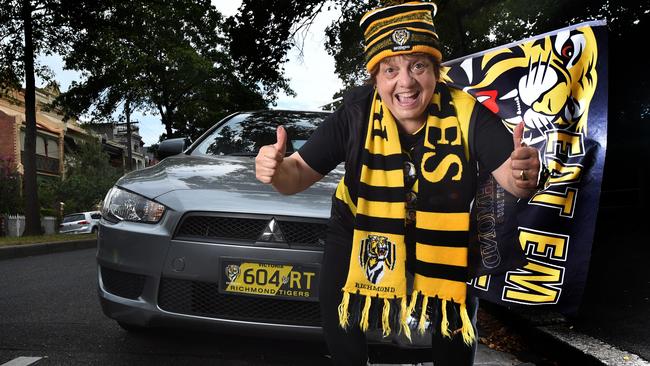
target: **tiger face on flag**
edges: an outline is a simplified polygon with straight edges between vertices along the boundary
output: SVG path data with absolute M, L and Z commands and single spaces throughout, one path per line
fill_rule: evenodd
M 504 231 L 516 231 L 514 245 L 520 244 L 528 263 L 520 268 L 503 273 L 485 268 L 477 274 L 493 273 L 473 279 L 470 283 L 478 296 L 503 305 L 553 305 L 555 309 L 567 313 L 577 312 L 586 279 L 598 205 L 606 145 L 607 115 L 607 56 L 606 29 L 604 21 L 594 21 L 576 25 L 447 62 L 443 65 L 442 78 L 451 86 L 471 95 L 488 109 L 499 116 L 510 131 L 521 121 L 525 122 L 524 142 L 539 149 L 541 159 L 550 174 L 545 186 L 527 201 L 510 200 L 516 215 L 515 226 Z M 480 181 L 477 193 L 480 215 L 473 216 L 478 231 L 487 229 L 493 231 L 477 233 L 479 244 L 491 248 L 491 255 L 512 245 L 503 237 L 495 236 L 504 205 L 508 204 L 502 188 L 493 180 Z M 482 237 L 488 238 L 489 242 L 479 243 Z
M 538 143 L 545 138 L 545 132 L 557 129 L 580 132 L 587 127 L 587 112 L 597 84 L 597 75 L 595 67 L 597 60 L 597 48 L 593 30 L 589 27 L 560 31 L 556 34 L 533 41 L 526 42 L 488 52 L 481 57 L 468 58 L 448 71 L 447 76 L 452 84 L 463 85 L 462 89 L 473 96 L 495 114 L 499 114 L 511 130 L 521 121 L 525 122 L 527 129 L 526 141 L 531 145 Z

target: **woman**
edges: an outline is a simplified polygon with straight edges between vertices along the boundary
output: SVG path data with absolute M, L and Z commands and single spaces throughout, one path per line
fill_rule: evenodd
M 478 300 L 466 296 L 469 211 L 475 190 L 478 171 L 489 171 L 501 186 L 517 197 L 528 197 L 536 190 L 539 165 L 537 150 L 520 144 L 524 125 L 518 125 L 512 137 L 495 116 L 462 92 L 450 89 L 439 80 L 442 56 L 432 19 L 437 7 L 431 3 L 412 2 L 373 10 L 363 17 L 360 24 L 364 32 L 366 65 L 373 84 L 352 90 L 344 98 L 343 105 L 325 121 L 299 151 L 286 158 L 286 131 L 278 127 L 276 144 L 261 147 L 256 159 L 256 178 L 284 194 L 294 194 L 311 186 L 341 162 L 345 162 L 346 172 L 334 195 L 319 289 L 324 332 L 335 365 L 366 365 L 367 353 L 364 332 L 374 320 L 373 314 L 380 314 L 377 320 L 385 335 L 397 330 L 409 337 L 412 328 L 433 333 L 433 359 L 435 365 L 472 365 L 476 348 L 475 319 Z

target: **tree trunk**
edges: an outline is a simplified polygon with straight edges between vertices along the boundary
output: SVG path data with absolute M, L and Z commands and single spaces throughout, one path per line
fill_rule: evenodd
M 166 133 L 168 138 L 172 138 L 173 136 L 172 128 L 170 123 L 165 123 Z
M 131 117 L 130 102 L 128 98 L 125 101 L 124 114 L 125 112 L 126 122 L 127 144 L 128 162 L 127 166 L 129 171 L 133 171 L 133 167 L 132 160 L 133 162 L 132 153 L 132 143 L 131 128 L 130 115 Z
M 25 45 L 24 50 L 25 88 L 25 133 L 24 162 L 24 188 L 23 195 L 25 202 L 26 225 L 24 235 L 41 235 L 40 214 L 40 207 L 38 197 L 38 192 L 36 168 L 36 134 L 37 130 L 36 121 L 35 85 L 34 66 L 34 48 L 32 34 L 32 23 L 31 14 L 32 12 L 30 0 L 23 0 L 22 16 L 23 20 Z
M 169 139 L 173 137 L 172 134 L 172 120 L 169 116 L 170 112 L 166 113 L 165 112 L 165 111 L 169 111 L 169 108 L 163 108 L 163 106 L 159 104 L 157 106 L 160 114 L 161 116 L 161 121 L 165 127 L 166 135 L 166 139 Z

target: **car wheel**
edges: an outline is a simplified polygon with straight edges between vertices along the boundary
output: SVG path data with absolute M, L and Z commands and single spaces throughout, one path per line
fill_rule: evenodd
M 124 330 L 130 333 L 143 333 L 149 330 L 149 328 L 148 327 L 131 324 L 118 321 L 117 320 L 118 325 Z
M 94 234 L 96 234 L 98 231 L 98 226 L 97 228 L 96 226 L 92 228 L 91 232 Z

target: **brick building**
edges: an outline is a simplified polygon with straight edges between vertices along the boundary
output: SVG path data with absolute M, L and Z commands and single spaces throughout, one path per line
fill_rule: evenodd
M 38 179 L 46 179 L 54 177 L 62 177 L 64 173 L 64 159 L 66 152 L 83 141 L 87 141 L 93 137 L 80 126 L 76 120 L 63 121 L 63 115 L 55 111 L 48 111 L 43 107 L 53 101 L 60 92 L 57 85 L 53 84 L 41 89 L 36 89 L 36 121 L 37 125 L 36 148 L 36 166 Z M 24 170 L 23 166 L 25 129 L 25 113 L 24 90 L 4 90 L 0 98 L 0 159 L 10 162 L 11 167 L 17 169 L 22 174 Z
M 57 85 L 53 84 L 44 88 L 36 90 L 36 120 L 37 126 L 36 149 L 36 166 L 38 179 L 62 178 L 65 174 L 65 157 L 76 150 L 78 145 L 94 139 L 101 141 L 102 148 L 108 155 L 112 165 L 125 171 L 128 167 L 128 145 L 125 126 L 118 126 L 112 123 L 84 125 L 82 128 L 76 120 L 63 121 L 64 116 L 56 111 L 45 110 L 45 106 L 50 103 L 61 93 Z M 9 162 L 9 170 L 16 169 L 21 175 L 24 170 L 23 164 L 25 129 L 25 113 L 24 90 L 6 90 L 0 92 L 0 166 Z M 132 155 L 132 165 L 134 170 L 141 169 L 148 165 L 141 137 L 138 128 L 134 126 L 131 133 Z

